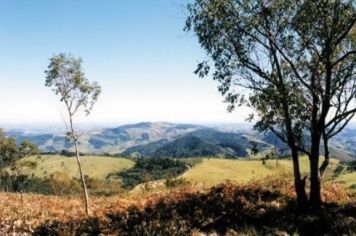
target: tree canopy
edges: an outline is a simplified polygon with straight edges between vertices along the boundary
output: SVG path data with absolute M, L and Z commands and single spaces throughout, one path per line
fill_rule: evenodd
M 77 58 L 69 54 L 60 53 L 60 54 L 54 56 L 50 59 L 50 63 L 47 70 L 45 71 L 46 77 L 45 85 L 52 88 L 55 93 L 60 96 L 60 101 L 65 103 L 71 115 L 76 114 L 81 108 L 88 116 L 91 111 L 101 92 L 101 87 L 95 82 L 90 83 L 88 79 L 85 77 L 82 66 L 82 58 Z
M 271 131 L 289 146 L 292 153 L 297 194 L 299 200 L 306 201 L 303 181 L 300 175 L 298 156 L 300 152 L 310 155 L 311 189 L 310 199 L 313 205 L 320 206 L 320 174 L 318 170 L 320 140 L 324 139 L 325 153 L 328 153 L 328 141 L 343 129 L 354 116 L 356 112 L 356 79 L 355 75 L 356 49 L 356 31 L 355 26 L 356 14 L 354 1 L 328 0 L 305 0 L 301 1 L 283 0 L 265 1 L 261 0 L 249 1 L 227 0 L 197 0 L 187 6 L 190 14 L 186 22 L 186 29 L 194 32 L 209 58 L 198 64 L 196 72 L 201 78 L 210 75 L 219 82 L 219 89 L 229 104 L 229 111 L 235 110 L 236 106 L 247 105 L 255 110 L 250 119 L 255 121 L 255 127 L 260 131 Z M 329 160 L 328 154 L 325 162 L 325 169 Z
M 15 165 L 17 161 L 25 157 L 31 156 L 32 155 L 36 155 L 40 153 L 38 147 L 34 144 L 26 140 L 22 142 L 18 145 L 15 138 L 10 137 L 6 137 L 5 133 L 4 131 L 0 129 L 0 168 L 3 168 L 8 167 L 12 165 Z

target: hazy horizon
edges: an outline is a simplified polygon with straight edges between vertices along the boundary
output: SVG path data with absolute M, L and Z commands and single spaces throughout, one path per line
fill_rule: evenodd
M 95 128 L 112 128 L 125 125 L 129 125 L 143 123 L 160 123 L 183 124 L 195 125 L 210 126 L 233 126 L 252 127 L 254 123 L 246 122 L 179 122 L 157 121 L 141 121 L 137 122 L 112 122 L 114 123 L 106 122 L 77 122 L 76 127 Z M 37 129 L 42 128 L 40 129 L 54 128 L 65 129 L 65 122 L 30 122 L 8 123 L 4 123 L 0 122 L 0 128 L 9 129 Z
M 63 123 L 66 113 L 58 98 L 50 89 L 45 87 L 45 71 L 48 65 L 50 57 L 59 52 L 71 53 L 83 58 L 83 67 L 89 80 L 96 81 L 102 86 L 103 91 L 90 117 L 79 116 L 76 122 L 92 124 L 121 124 L 148 121 L 156 122 L 161 121 L 177 123 L 244 123 L 250 111 L 242 106 L 232 113 L 227 113 L 227 106 L 217 88 L 218 83 L 210 78 L 201 79 L 193 73 L 198 62 L 206 57 L 196 38 L 191 34 L 183 31 L 187 13 L 184 6 L 187 1 L 171 0 L 158 0 L 145 5 L 137 1 L 119 1 L 109 0 L 104 2 L 94 1 L 40 1 L 40 4 L 15 0 L 0 2 L 0 49 L 2 53 L 0 57 L 0 98 L 2 102 L 0 114 L 0 124 L 14 125 L 27 123 L 32 124 Z
M 103 91 L 90 117 L 80 117 L 78 122 L 91 123 L 133 123 L 143 121 L 163 121 L 183 123 L 228 123 L 245 121 L 248 112 L 243 109 L 228 115 L 223 98 L 217 89 L 217 83 L 209 79 L 200 79 L 193 72 L 204 55 L 196 39 L 190 34 L 183 31 L 185 21 L 187 14 L 182 1 L 174 0 L 159 0 L 146 5 L 136 1 L 68 1 L 40 1 L 41 5 L 20 1 L 1 1 L 0 6 L 0 49 L 3 53 L 0 57 L 0 98 L 2 102 L 0 114 L 0 123 L 61 123 L 65 113 L 58 99 L 50 89 L 44 86 L 45 77 L 44 72 L 52 55 L 62 52 L 69 53 L 83 58 L 83 67 L 89 80 L 96 81 L 102 86 Z M 82 14 L 77 14 L 79 9 Z

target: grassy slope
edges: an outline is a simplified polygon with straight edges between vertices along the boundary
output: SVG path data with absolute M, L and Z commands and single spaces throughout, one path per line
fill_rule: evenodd
M 264 177 L 270 175 L 274 175 L 283 172 L 292 172 L 292 164 L 291 160 L 278 160 L 278 167 L 275 160 L 268 160 L 264 166 L 261 160 L 238 160 L 216 159 L 203 159 L 203 161 L 195 166 L 183 176 L 193 182 L 202 183 L 210 185 L 217 184 L 225 181 L 226 180 L 230 180 L 238 182 L 246 182 L 256 178 Z M 309 166 L 307 158 L 303 157 L 300 162 L 301 170 L 303 172 L 308 172 Z M 336 160 L 332 160 L 332 164 L 328 168 L 326 175 L 330 175 L 335 167 Z
M 101 157 L 97 156 L 82 156 L 81 161 L 82 165 L 84 174 L 92 178 L 100 179 L 104 179 L 110 173 L 131 168 L 134 164 L 134 162 L 130 160 L 122 158 Z M 53 155 L 44 155 L 39 159 L 35 156 L 27 158 L 27 160 L 35 160 L 37 163 L 37 168 L 29 171 L 39 177 L 49 176 L 51 173 L 58 172 L 63 172 L 72 177 L 79 177 L 78 169 L 76 159 L 75 157 L 68 157 Z
M 197 164 L 190 170 L 182 176 L 193 183 L 201 183 L 209 185 L 214 185 L 229 180 L 239 182 L 247 182 L 255 178 L 257 179 L 265 176 L 274 175 L 284 172 L 292 172 L 292 164 L 291 160 L 278 160 L 278 167 L 275 160 L 268 160 L 264 166 L 260 160 L 239 160 L 204 158 L 201 162 Z M 121 158 L 85 156 L 81 157 L 84 173 L 92 178 L 103 179 L 110 173 L 130 168 L 135 164 L 132 160 Z M 40 160 L 33 156 L 27 159 L 32 160 L 36 160 L 38 164 L 37 168 L 30 171 L 39 177 L 48 176 L 56 171 L 65 173 L 71 177 L 78 177 L 78 171 L 75 157 L 68 157 L 49 155 L 43 155 Z M 343 184 L 348 187 L 356 182 L 356 172 L 339 176 L 336 181 Z M 309 167 L 308 161 L 305 156 L 300 162 L 301 170 L 307 174 Z M 333 160 L 327 171 L 326 175 L 329 177 L 336 166 L 337 160 Z
M 351 172 L 353 173 L 349 173 L 342 175 L 336 179 L 336 181 L 342 184 L 347 187 L 351 187 L 351 186 L 356 184 L 356 172 Z

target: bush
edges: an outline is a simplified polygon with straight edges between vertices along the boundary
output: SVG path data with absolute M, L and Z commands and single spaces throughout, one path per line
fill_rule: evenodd
M 79 219 L 70 222 L 66 221 L 51 223 L 44 223 L 36 229 L 35 233 L 43 232 L 43 235 L 61 232 L 66 235 L 98 235 L 99 233 L 112 235 L 210 235 L 213 231 L 215 235 L 293 235 L 297 234 L 304 235 L 356 235 L 356 205 L 351 202 L 346 205 L 331 203 L 327 203 L 318 211 L 310 209 L 303 211 L 297 208 L 297 203 L 288 195 L 282 194 L 278 186 L 289 186 L 290 182 L 284 179 L 276 181 L 276 178 L 266 178 L 264 186 L 257 182 L 237 186 L 231 183 L 221 184 L 205 191 L 196 191 L 189 189 L 172 190 L 163 195 L 157 194 L 146 196 L 142 196 L 138 199 L 136 204 L 128 205 L 118 211 L 113 211 L 111 204 L 110 209 L 105 215 L 91 220 Z
M 127 188 L 132 188 L 137 185 L 141 183 L 162 179 L 169 177 L 175 177 L 181 174 L 187 170 L 187 167 L 185 163 L 177 160 L 166 158 L 141 158 L 137 159 L 136 163 L 133 168 L 116 174 L 115 175 L 122 178 L 123 186 Z
M 191 185 L 190 181 L 186 180 L 188 179 L 182 178 L 167 178 L 165 181 L 165 186 L 168 188 L 173 188 L 185 186 Z
M 78 195 L 82 193 L 82 188 L 80 179 L 71 178 L 66 174 L 62 172 L 56 172 L 52 173 L 49 177 L 41 178 L 36 177 L 33 175 L 29 176 L 25 175 L 12 175 L 6 172 L 1 174 L 0 181 L 0 190 L 8 192 L 29 192 L 42 194 L 49 195 L 57 195 L 61 196 L 66 195 Z M 124 191 L 121 187 L 121 183 L 116 180 L 99 180 L 91 178 L 86 177 L 87 186 L 90 194 L 100 196 L 107 196 L 120 193 Z

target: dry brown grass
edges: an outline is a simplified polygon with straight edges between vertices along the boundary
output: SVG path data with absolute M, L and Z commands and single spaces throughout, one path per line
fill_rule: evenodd
M 75 225 L 80 222 L 88 218 L 84 211 L 81 199 L 77 197 L 67 197 L 47 196 L 35 194 L 24 194 L 22 195 L 14 193 L 0 193 L 0 234 L 4 234 L 12 232 L 31 233 L 39 226 L 51 226 L 57 229 L 54 222 L 60 222 L 61 225 L 67 225 L 68 231 L 75 230 Z M 206 187 L 189 186 L 170 190 L 165 190 L 151 193 L 151 192 L 136 194 L 115 196 L 111 197 L 92 197 L 90 200 L 91 212 L 90 219 L 97 219 L 99 227 L 105 232 L 110 232 L 111 228 L 112 218 L 107 216 L 114 215 L 125 216 L 132 209 L 139 211 L 146 209 L 159 209 L 158 205 L 164 204 L 169 205 L 179 204 L 197 196 L 209 196 L 211 189 Z M 262 202 L 259 198 L 257 202 L 246 202 L 248 208 L 254 209 L 254 204 L 264 204 L 264 207 L 276 207 L 280 208 L 285 207 L 288 201 L 295 196 L 291 179 L 286 176 L 277 176 L 252 181 L 244 185 L 238 185 L 227 183 L 222 187 L 225 194 L 222 199 L 230 204 L 235 201 L 235 194 L 243 193 L 249 195 L 249 191 L 255 192 L 255 191 L 269 191 L 278 193 L 281 197 L 270 202 Z M 333 182 L 329 182 L 323 185 L 323 197 L 326 202 L 336 202 L 342 204 L 350 204 L 354 206 L 356 203 L 355 198 L 350 198 L 342 186 Z M 243 194 L 238 200 L 244 199 Z M 131 216 L 127 216 L 129 220 Z

